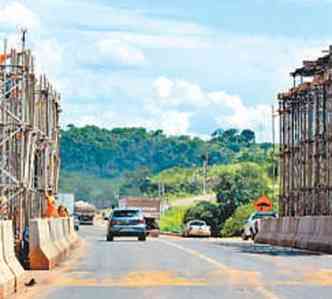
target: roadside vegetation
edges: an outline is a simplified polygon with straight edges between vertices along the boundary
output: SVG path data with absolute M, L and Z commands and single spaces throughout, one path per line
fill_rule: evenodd
M 278 175 L 275 170 L 276 156 L 272 156 L 272 145 L 268 143 L 256 143 L 255 132 L 248 130 L 239 131 L 235 129 L 215 130 L 208 141 L 187 136 L 167 136 L 161 130 L 149 131 L 143 128 L 118 128 L 111 130 L 103 129 L 93 126 L 79 128 L 69 125 L 62 133 L 61 143 L 62 163 L 62 173 L 60 185 L 61 192 L 74 192 L 77 199 L 90 202 L 101 208 L 116 205 L 118 197 L 127 196 L 143 196 L 156 197 L 160 195 L 171 204 L 202 195 L 204 191 L 215 196 L 215 201 L 199 202 L 188 208 L 181 206 L 170 209 L 161 219 L 160 226 L 163 231 L 179 232 L 185 222 L 196 218 L 204 220 L 211 226 L 213 235 L 231 236 L 238 235 L 245 221 L 253 210 L 253 202 L 260 196 L 264 194 L 270 197 L 277 194 L 277 188 L 273 190 L 272 177 Z M 207 163 L 207 168 L 202 167 Z
M 183 228 L 184 218 L 188 209 L 187 207 L 175 207 L 166 211 L 164 215 L 162 215 L 160 222 L 160 230 L 164 232 L 182 233 Z

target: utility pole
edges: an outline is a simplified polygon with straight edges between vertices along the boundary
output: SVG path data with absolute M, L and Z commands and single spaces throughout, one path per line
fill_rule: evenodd
M 208 151 L 207 150 L 204 156 L 203 154 L 203 194 L 206 194 L 207 188 L 206 189 L 207 185 L 207 179 L 208 163 L 208 159 L 209 159 L 208 155 Z

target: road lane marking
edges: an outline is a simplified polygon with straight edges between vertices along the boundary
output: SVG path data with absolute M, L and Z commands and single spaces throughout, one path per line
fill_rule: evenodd
M 258 278 L 257 272 L 249 272 L 237 270 L 229 267 L 221 263 L 214 259 L 203 254 L 198 251 L 188 248 L 167 240 L 163 239 L 159 239 L 158 241 L 167 245 L 171 246 L 189 254 L 196 257 L 201 259 L 214 266 L 229 276 L 234 283 L 234 279 L 238 280 L 239 279 L 248 279 L 248 273 L 252 274 L 256 274 L 256 278 L 251 281 L 242 281 L 243 285 L 247 283 L 245 282 L 249 282 L 248 286 L 254 287 L 257 292 L 258 292 L 267 299 L 279 299 L 279 297 L 262 285 L 261 281 Z M 235 281 L 236 284 L 240 281 Z M 246 275 L 241 275 L 243 273 Z
M 130 272 L 124 275 L 117 277 L 113 277 L 97 279 L 93 279 L 76 277 L 77 278 L 69 277 L 65 277 L 57 281 L 57 286 L 76 286 L 85 287 L 111 287 L 134 288 L 159 287 L 166 286 L 185 286 L 189 287 L 196 286 L 207 286 L 209 282 L 205 279 L 189 279 L 178 275 L 174 272 L 162 271 L 152 271 L 150 272 Z

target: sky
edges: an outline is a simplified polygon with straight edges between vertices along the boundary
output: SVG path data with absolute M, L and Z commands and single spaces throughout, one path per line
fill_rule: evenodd
M 72 123 L 77 126 L 94 125 L 106 128 L 121 127 L 145 127 L 149 129 L 161 129 L 169 135 L 180 134 L 207 137 L 217 128 L 255 129 L 259 141 L 271 141 L 271 104 L 277 104 L 276 99 L 278 93 L 290 87 L 289 73 L 304 60 L 317 58 L 331 44 L 332 12 L 332 0 L 127 0 L 25 0 L 18 1 L 0 0 L 0 39 L 7 38 L 11 46 L 17 45 L 19 28 L 28 28 L 28 44 L 35 54 L 38 73 L 45 73 L 62 95 L 62 127 Z

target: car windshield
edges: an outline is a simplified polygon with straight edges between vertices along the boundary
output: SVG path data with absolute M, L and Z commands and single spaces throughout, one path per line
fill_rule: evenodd
M 270 218 L 269 217 L 275 218 L 276 216 L 276 214 L 274 213 L 257 213 L 253 215 L 252 217 L 253 221 L 255 219 Z
M 119 211 L 115 211 L 114 210 L 113 217 L 119 218 L 123 218 L 138 217 L 140 213 L 140 211 L 136 210 L 117 210 Z
M 206 225 L 205 222 L 199 221 L 193 221 L 195 222 L 190 222 L 189 225 L 196 226 L 202 226 Z

